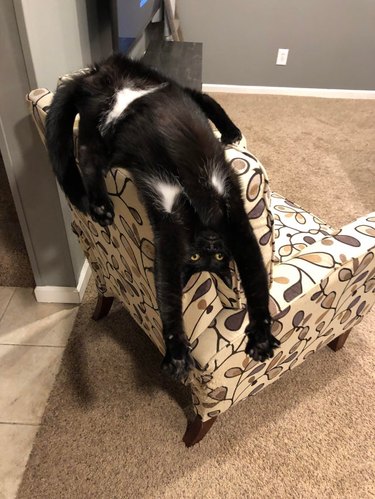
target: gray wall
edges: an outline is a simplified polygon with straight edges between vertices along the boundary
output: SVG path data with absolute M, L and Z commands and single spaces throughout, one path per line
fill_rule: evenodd
M 28 73 L 31 86 L 43 86 L 52 90 L 56 88 L 57 77 L 62 74 L 73 71 L 91 62 L 91 54 L 85 0 L 13 0 Z
M 177 11 L 184 40 L 203 42 L 203 83 L 272 86 L 375 90 L 375 0 L 177 0 Z M 275 66 L 278 48 L 290 48 L 287 66 Z
M 37 286 L 53 286 L 76 287 L 84 260 L 84 256 L 70 228 L 70 213 L 64 197 L 58 189 L 48 161 L 47 155 L 28 112 L 25 100 L 26 93 L 32 88 L 46 87 L 54 91 L 58 76 L 79 68 L 91 62 L 91 53 L 85 0 L 2 0 L 0 15 L 0 145 L 17 211 Z
M 47 160 L 46 153 L 30 117 L 26 106 L 25 97 L 30 88 L 29 80 L 17 27 L 14 6 L 12 0 L 2 0 L 0 20 L 0 72 L 1 76 L 0 97 L 0 145 L 7 173 L 35 279 L 36 285 L 76 286 L 76 279 L 71 254 L 65 231 L 65 225 L 57 192 L 56 183 Z
M 74 71 L 89 64 L 92 60 L 86 6 L 86 0 L 32 0 L 13 0 L 21 42 L 31 88 L 44 87 L 54 91 L 56 87 L 57 76 Z M 84 260 L 83 254 L 74 235 L 71 230 L 71 215 L 65 199 L 60 190 L 55 186 L 56 182 L 51 173 L 51 168 L 48 161 L 46 152 L 43 148 L 39 153 L 39 160 L 43 162 L 45 166 L 43 172 L 51 177 L 49 183 L 46 187 L 62 216 L 64 227 L 60 228 L 60 237 L 56 244 L 56 249 L 59 253 L 61 258 L 61 268 L 56 270 L 61 279 L 44 275 L 44 281 L 53 286 L 59 286 L 62 279 L 66 281 L 71 268 L 73 272 L 73 278 L 69 278 L 69 286 L 75 287 L 78 281 Z M 68 248 L 68 253 L 64 255 L 64 249 L 61 243 L 61 238 L 65 238 Z M 47 228 L 55 222 L 55 217 L 51 215 L 47 220 Z M 39 180 L 39 176 L 34 179 L 35 184 Z M 43 206 L 47 213 L 49 206 Z M 38 254 L 39 260 L 42 255 Z M 37 230 L 33 225 L 32 229 Z

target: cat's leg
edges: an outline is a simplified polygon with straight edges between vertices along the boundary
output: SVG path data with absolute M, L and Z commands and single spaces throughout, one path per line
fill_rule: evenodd
M 212 121 L 221 134 L 221 139 L 223 144 L 229 144 L 237 142 L 241 140 L 242 136 L 241 132 L 231 120 L 224 110 L 213 98 L 208 95 L 191 89 L 185 88 L 185 91 L 189 94 L 202 110 L 210 121 Z
M 250 224 L 243 206 L 240 187 L 234 182 L 227 191 L 229 207 L 224 224 L 224 236 L 229 249 L 237 265 L 246 299 L 250 322 L 246 329 L 248 340 L 246 351 L 254 360 L 261 361 L 273 356 L 273 349 L 281 343 L 271 334 L 272 319 L 269 310 L 269 302 L 268 279 L 259 245 Z
M 86 119 L 81 115 L 79 134 L 79 146 L 78 151 L 79 167 L 81 171 L 82 178 L 87 194 L 89 202 L 88 210 L 93 220 L 103 226 L 109 225 L 113 223 L 114 215 L 113 204 L 108 194 L 105 183 L 104 176 L 108 168 L 108 158 L 105 145 L 95 125 L 94 121 L 90 119 Z
M 180 380 L 185 380 L 193 363 L 190 353 L 190 344 L 184 332 L 182 310 L 182 270 L 186 248 L 185 244 L 186 236 L 184 225 L 180 220 L 178 224 L 174 219 L 173 214 L 157 212 L 154 206 L 147 211 L 153 210 L 150 217 L 154 231 L 155 255 L 155 281 L 159 310 L 162 322 L 166 353 L 162 363 L 162 369 L 174 378 Z

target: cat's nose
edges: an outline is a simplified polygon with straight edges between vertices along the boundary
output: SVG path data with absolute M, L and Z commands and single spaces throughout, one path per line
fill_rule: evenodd
M 219 242 L 220 240 L 218 236 L 215 232 L 211 231 L 205 231 L 202 235 L 202 237 L 203 243 L 207 250 L 212 251 L 218 251 L 219 246 Z
M 212 231 L 205 231 L 202 235 L 205 240 L 210 243 L 212 243 L 218 240 L 218 236 Z

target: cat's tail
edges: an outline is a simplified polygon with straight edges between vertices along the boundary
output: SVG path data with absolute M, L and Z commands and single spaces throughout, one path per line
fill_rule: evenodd
M 76 102 L 78 97 L 79 88 L 75 80 L 69 80 L 61 85 L 57 90 L 46 118 L 46 143 L 52 167 L 61 188 L 71 203 L 82 212 L 87 213 L 88 209 L 88 197 L 78 168 L 75 160 L 74 149 L 73 127 L 75 118 L 78 113 Z

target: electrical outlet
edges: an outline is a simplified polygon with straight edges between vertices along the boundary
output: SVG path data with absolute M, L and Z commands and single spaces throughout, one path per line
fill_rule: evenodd
M 287 63 L 288 56 L 289 52 L 289 49 L 286 49 L 280 48 L 278 51 L 276 63 L 276 65 L 286 65 Z

